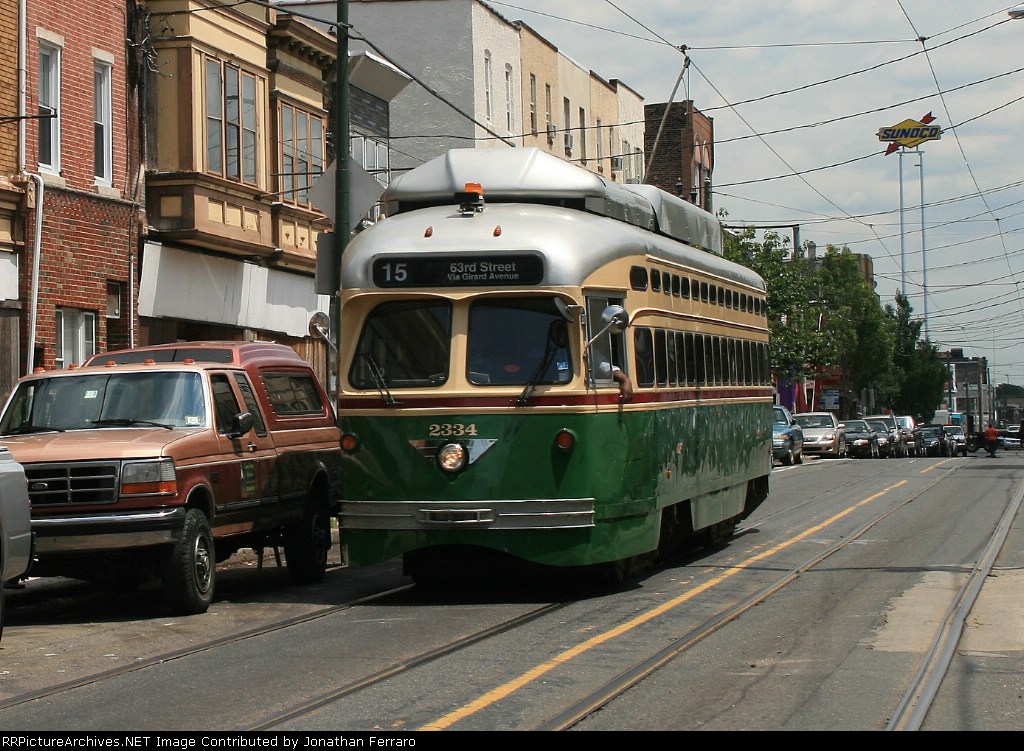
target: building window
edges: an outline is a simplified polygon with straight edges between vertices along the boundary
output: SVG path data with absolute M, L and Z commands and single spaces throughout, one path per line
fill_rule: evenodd
M 116 319 L 121 317 L 122 295 L 122 286 L 119 282 L 108 281 L 106 285 L 107 293 L 106 316 L 109 319 Z
M 552 88 L 550 84 L 545 84 L 545 127 L 546 131 L 549 135 L 549 142 L 551 139 L 551 135 L 554 129 L 553 127 L 552 110 Z
M 96 352 L 96 312 L 72 308 L 56 308 L 56 346 L 55 361 L 58 368 L 66 369 L 72 365 L 80 364 Z
M 586 116 L 585 109 L 581 107 L 579 110 L 579 123 L 578 127 L 579 137 L 579 145 L 580 161 L 584 163 L 587 161 L 586 126 L 587 121 Z
M 493 116 L 493 74 L 491 53 L 485 50 L 484 57 L 484 69 L 485 109 L 486 120 L 491 121 Z
M 572 133 L 570 129 L 571 125 L 571 106 L 569 98 L 563 98 L 563 115 L 564 121 L 563 125 L 564 141 L 564 148 L 566 155 L 571 154 L 572 148 Z
M 38 159 L 40 168 L 54 172 L 59 172 L 61 168 L 60 135 L 61 49 L 57 46 L 40 42 L 39 59 L 38 103 Z
M 530 130 L 533 135 L 536 135 L 538 131 L 537 93 L 537 80 L 535 74 L 530 74 L 530 90 L 529 94 L 530 98 L 529 106 Z
M 381 184 L 384 188 L 389 184 L 390 172 L 389 150 L 387 143 L 375 140 L 369 137 L 356 135 L 350 140 L 352 158 Z M 372 221 L 377 221 L 380 217 L 380 204 L 376 203 L 367 213 L 367 217 Z
M 280 141 L 280 181 L 281 199 L 286 202 L 308 205 L 309 201 L 308 191 L 313 182 L 322 174 L 324 165 L 324 124 L 322 118 L 313 115 L 289 105 L 282 105 L 281 110 Z
M 601 119 L 599 117 L 596 121 L 596 137 L 595 141 L 596 145 L 596 157 L 599 169 L 603 169 L 603 165 L 602 163 L 604 150 L 603 145 L 603 127 Z
M 241 71 L 238 67 L 208 58 L 206 65 L 206 139 L 207 171 L 254 185 L 257 181 L 257 137 L 258 119 L 256 79 L 254 75 Z
M 94 61 L 94 175 L 97 183 L 107 186 L 112 185 L 112 103 L 111 90 L 112 68 L 107 62 Z
M 505 85 L 506 107 L 506 130 L 511 135 L 514 131 L 513 94 L 513 71 L 511 65 L 506 65 L 505 70 Z

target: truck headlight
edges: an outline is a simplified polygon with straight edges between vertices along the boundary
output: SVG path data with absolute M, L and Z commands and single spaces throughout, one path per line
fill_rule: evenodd
M 177 492 L 175 467 L 172 460 L 168 459 L 125 462 L 122 466 L 120 484 L 120 492 L 121 496 L 132 495 L 172 495 Z

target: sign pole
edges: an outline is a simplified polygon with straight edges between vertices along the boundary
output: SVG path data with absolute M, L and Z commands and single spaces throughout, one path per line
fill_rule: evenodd
M 924 178 L 924 153 L 919 147 L 916 152 L 919 157 L 920 210 L 921 238 L 923 286 L 924 299 L 923 304 L 923 324 L 925 340 L 930 342 L 928 316 L 928 292 L 927 271 L 925 211 Z
M 941 139 L 942 128 L 932 124 L 935 119 L 930 112 L 918 121 L 909 119 L 892 126 L 882 128 L 876 133 L 879 140 L 888 143 L 886 155 L 899 151 L 900 242 L 901 248 L 901 294 L 906 297 L 905 225 L 904 218 L 904 191 L 902 158 L 905 152 L 919 155 L 920 193 L 921 237 L 923 277 L 923 324 L 925 339 L 929 341 L 927 270 L 925 235 L 925 210 L 923 152 L 918 148 L 923 142 Z M 910 148 L 915 148 L 914 152 L 906 152 Z
M 907 293 L 907 270 L 905 256 L 905 225 L 904 192 L 903 163 L 904 150 L 901 149 L 899 153 L 899 166 L 898 170 L 899 186 L 899 208 L 900 230 L 900 249 L 901 271 L 901 293 L 905 298 Z

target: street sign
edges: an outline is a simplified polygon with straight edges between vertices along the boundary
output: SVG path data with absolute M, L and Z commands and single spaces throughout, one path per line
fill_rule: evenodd
M 349 225 L 354 227 L 364 215 L 372 208 L 383 192 L 384 188 L 376 178 L 360 166 L 354 159 L 350 158 L 349 163 L 350 198 Z M 315 180 L 309 191 L 309 196 L 313 205 L 329 217 L 332 221 L 336 221 L 335 212 L 336 169 L 334 162 Z

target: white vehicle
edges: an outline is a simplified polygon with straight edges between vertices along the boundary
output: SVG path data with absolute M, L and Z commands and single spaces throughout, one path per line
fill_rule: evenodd
M 950 453 L 954 456 L 958 454 L 966 456 L 968 452 L 968 443 L 966 434 L 963 428 L 958 425 L 946 425 L 942 427 L 950 441 Z
M 836 417 L 833 413 L 825 411 L 796 413 L 793 417 L 803 430 L 804 435 L 803 454 L 808 455 L 815 455 L 823 457 L 845 457 L 847 452 L 846 437 Z
M 4 587 L 11 583 L 16 583 L 28 573 L 33 556 L 33 537 L 31 529 L 30 506 L 24 469 L 13 457 L 6 447 L 0 447 L 0 639 L 5 625 L 5 606 Z

